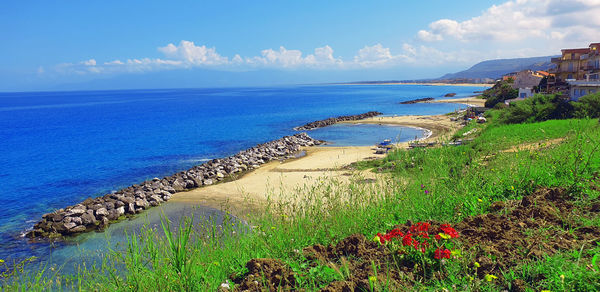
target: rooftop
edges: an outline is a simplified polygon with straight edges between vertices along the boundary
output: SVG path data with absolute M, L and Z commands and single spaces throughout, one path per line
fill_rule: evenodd
M 561 50 L 563 54 L 568 53 L 580 53 L 584 54 L 589 52 L 591 50 L 588 48 L 578 48 L 574 49 L 563 49 Z

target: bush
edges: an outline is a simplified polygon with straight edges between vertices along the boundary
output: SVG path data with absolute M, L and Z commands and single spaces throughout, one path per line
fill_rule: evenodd
M 502 103 L 506 100 L 516 98 L 518 95 L 518 89 L 513 89 L 511 85 L 511 79 L 508 81 L 500 81 L 495 84 L 492 88 L 485 90 L 482 96 L 486 99 L 485 106 L 489 108 L 493 108 L 497 103 Z
M 554 119 L 563 119 L 573 117 L 573 105 L 558 95 L 546 95 L 539 94 L 521 101 L 512 102 L 509 107 L 501 111 L 499 117 L 499 122 L 505 124 L 510 124 L 528 122 L 536 122 Z
M 600 118 L 600 93 L 595 93 L 597 94 L 592 94 L 581 97 L 577 102 L 573 102 L 571 103 L 574 109 L 574 117 L 581 118 Z

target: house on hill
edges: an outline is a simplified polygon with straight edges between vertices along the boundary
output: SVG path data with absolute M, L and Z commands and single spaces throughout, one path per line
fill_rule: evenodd
M 558 58 L 552 58 L 552 63 L 556 64 L 556 67 L 549 72 L 554 74 L 548 78 L 548 92 L 560 92 L 567 93 L 571 99 L 576 100 L 581 96 L 593 93 L 600 92 L 600 43 L 591 43 L 588 48 L 566 49 L 561 50 L 563 55 Z

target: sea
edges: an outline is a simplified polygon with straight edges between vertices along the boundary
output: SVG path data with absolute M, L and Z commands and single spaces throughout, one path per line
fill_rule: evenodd
M 446 93 L 456 93 L 455 98 L 471 96 L 483 87 L 411 85 L 306 85 L 300 86 L 186 89 L 0 93 L 0 259 L 13 263 L 35 255 L 42 264 L 63 265 L 79 261 L 78 255 L 106 251 L 108 245 L 123 239 L 125 233 L 148 223 L 155 224 L 164 216 L 174 217 L 191 214 L 200 219 L 223 220 L 224 214 L 215 209 L 170 202 L 133 219 L 113 224 L 104 232 L 86 234 L 64 242 L 32 242 L 22 236 L 46 213 L 156 177 L 167 176 L 215 158 L 225 157 L 255 145 L 296 133 L 292 128 L 314 121 L 336 116 L 358 114 L 370 111 L 379 111 L 386 115 L 428 115 L 441 114 L 463 109 L 466 105 L 447 103 L 398 104 L 403 101 L 427 97 L 443 99 Z M 424 129 L 384 125 L 337 125 L 307 132 L 314 138 L 328 141 L 330 146 L 353 146 L 372 145 L 385 139 L 408 141 L 428 135 Z

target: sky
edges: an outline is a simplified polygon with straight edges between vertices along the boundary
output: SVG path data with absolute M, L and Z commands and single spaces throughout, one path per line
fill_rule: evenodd
M 454 1 L 425 0 L 417 1 L 260 1 L 158 1 L 152 0 L 132 1 L 45 1 L 37 0 L 19 1 L 5 0 L 0 6 L 0 91 L 198 87 L 253 86 L 372 80 L 395 80 L 433 78 L 465 69 L 481 61 L 491 59 L 558 55 L 561 48 L 586 47 L 592 42 L 600 42 L 600 0 L 524 0 L 502 1 L 480 0 Z

